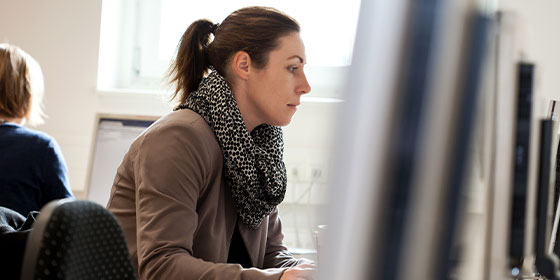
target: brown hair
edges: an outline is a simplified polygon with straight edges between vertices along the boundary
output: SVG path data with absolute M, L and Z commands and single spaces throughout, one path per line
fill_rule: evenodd
M 176 83 L 172 99 L 179 98 L 180 105 L 185 102 L 189 93 L 197 89 L 200 82 L 211 65 L 223 76 L 228 80 L 227 66 L 234 54 L 241 50 L 248 53 L 254 66 L 260 69 L 264 68 L 268 62 L 268 54 L 279 46 L 278 39 L 292 32 L 300 32 L 300 27 L 296 20 L 274 8 L 254 6 L 240 9 L 232 13 L 219 25 L 214 25 L 211 21 L 203 19 L 193 22 L 184 33 L 179 44 L 176 59 L 172 62 L 168 75 L 170 83 Z M 212 32 L 215 37 L 210 41 Z
M 43 92 L 43 76 L 39 64 L 28 54 L 19 48 L 15 46 L 7 44 L 0 44 L 0 116 L 11 118 L 25 118 L 31 125 L 36 125 L 43 122 L 43 113 L 41 108 L 41 104 Z

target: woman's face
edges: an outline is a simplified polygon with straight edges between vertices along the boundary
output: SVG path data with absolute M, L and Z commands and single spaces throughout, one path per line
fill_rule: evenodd
M 306 61 L 304 45 L 298 33 L 294 32 L 279 39 L 279 47 L 269 53 L 268 63 L 263 69 L 259 69 L 252 71 L 248 83 L 248 94 L 247 98 L 253 115 L 256 119 L 255 121 L 260 124 L 264 123 L 276 126 L 284 126 L 290 123 L 292 117 L 296 111 L 302 95 L 310 92 L 311 88 L 307 81 L 304 71 L 304 65 Z

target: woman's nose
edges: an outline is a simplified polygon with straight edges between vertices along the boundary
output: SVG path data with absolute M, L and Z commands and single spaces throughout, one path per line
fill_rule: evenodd
M 297 90 L 297 93 L 300 94 L 306 94 L 310 92 L 311 90 L 311 88 L 308 82 L 305 74 L 303 74 L 302 80 Z

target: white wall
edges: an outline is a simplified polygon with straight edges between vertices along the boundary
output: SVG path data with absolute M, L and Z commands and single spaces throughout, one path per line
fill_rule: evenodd
M 557 34 L 560 29 L 560 19 L 557 12 L 560 8 L 560 2 L 553 0 L 520 1 L 516 0 L 502 0 L 500 4 L 501 10 L 514 12 L 518 20 L 517 24 L 518 28 L 517 33 L 521 50 L 522 50 L 521 59 L 535 64 L 534 97 L 533 102 L 530 156 L 529 160 L 528 197 L 526 217 L 527 228 L 525 234 L 525 251 L 528 256 L 524 263 L 524 270 L 526 274 L 533 270 L 531 256 L 535 250 L 533 242 L 536 224 L 534 220 L 537 206 L 536 199 L 537 194 L 538 158 L 540 139 L 540 120 L 548 115 L 550 99 L 560 100 L 560 39 Z
M 509 233 L 510 203 L 503 199 L 511 196 L 511 179 L 508 166 L 503 163 L 493 162 L 492 157 L 511 156 L 512 151 L 504 151 L 513 143 L 508 143 L 508 133 L 514 134 L 506 117 L 513 116 L 513 105 L 517 100 L 499 100 L 496 106 L 492 100 L 487 100 L 489 104 L 485 104 L 487 112 L 494 112 L 499 107 L 499 116 L 488 114 L 483 118 L 484 132 L 480 131 L 482 138 L 497 137 L 499 147 L 491 147 L 492 138 L 489 142 L 477 141 L 475 166 L 471 170 L 470 191 L 466 197 L 467 213 L 464 218 L 463 237 L 468 247 L 464 249 L 467 261 L 461 269 L 461 275 L 469 275 L 460 279 L 511 279 L 507 259 L 509 247 L 508 238 Z M 499 0 L 499 10 L 513 13 L 508 19 L 515 28 L 512 35 L 507 29 L 505 42 L 511 36 L 512 45 L 501 48 L 502 65 L 506 64 L 511 55 L 516 57 L 516 61 L 521 60 L 534 63 L 536 67 L 534 89 L 530 168 L 529 177 L 529 193 L 528 222 L 534 222 L 535 208 L 538 134 L 538 120 L 546 116 L 550 99 L 560 99 L 560 37 L 556 35 L 560 29 L 560 19 L 557 12 L 560 8 L 560 2 L 553 0 L 537 0 L 533 1 L 513 0 Z M 528 229 L 526 239 L 526 252 L 532 252 L 533 231 Z M 506 96 L 510 89 L 513 97 L 515 85 L 510 86 L 501 84 L 499 97 Z M 533 268 L 529 257 L 525 262 L 526 269 L 521 273 L 529 275 Z M 494 124 L 494 117 L 498 117 L 498 122 Z M 488 168 L 495 163 L 497 168 Z
M 94 115 L 99 102 L 95 89 L 98 51 L 101 1 L 75 1 L 69 0 L 41 1 L 19 0 L 21 1 L 1 0 L 0 23 L 0 40 L 19 46 L 37 59 L 42 66 L 45 77 L 45 111 L 48 116 L 47 123 L 37 128 L 52 135 L 58 140 L 69 166 L 71 184 L 74 190 L 78 192 L 83 189 L 88 155 L 88 150 Z
M 560 29 L 560 17 L 557 12 L 560 11 L 560 1 L 552 0 L 534 0 L 530 1 L 522 0 L 500 0 L 500 10 L 512 11 L 516 13 L 520 21 L 520 27 L 519 34 L 521 38 L 520 42 L 524 51 L 524 60 L 536 63 L 536 70 L 535 93 L 536 97 L 534 111 L 537 116 L 541 117 L 545 116 L 549 99 L 560 99 L 560 36 L 558 36 Z

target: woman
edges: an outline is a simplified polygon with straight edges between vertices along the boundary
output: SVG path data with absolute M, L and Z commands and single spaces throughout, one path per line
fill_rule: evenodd
M 17 47 L 7 44 L 0 44 L 0 206 L 12 209 L 26 217 L 30 211 L 38 211 L 51 200 L 72 197 L 72 193 L 69 185 L 66 165 L 60 149 L 56 141 L 47 134 L 30 129 L 22 126 L 27 122 L 33 125 L 43 123 L 41 106 L 43 91 L 43 77 L 39 64 L 29 55 Z
M 300 97 L 311 90 L 304 73 L 305 54 L 297 22 L 288 16 L 272 8 L 249 7 L 233 12 L 219 25 L 206 20 L 199 20 L 191 24 L 182 37 L 176 58 L 170 70 L 170 78 L 176 85 L 175 95 L 180 101 L 177 110 L 161 118 L 136 139 L 130 148 L 117 172 L 108 206 L 120 221 L 126 235 L 129 249 L 141 279 L 310 279 L 314 268 L 303 260 L 294 259 L 284 246 L 277 206 L 283 199 L 286 188 L 286 173 L 282 157 L 283 144 L 280 126 L 288 125 L 300 102 Z

